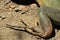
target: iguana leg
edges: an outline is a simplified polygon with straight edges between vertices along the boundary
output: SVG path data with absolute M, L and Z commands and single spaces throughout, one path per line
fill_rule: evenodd
M 42 9 L 44 9 L 45 12 L 45 11 L 47 16 L 49 16 L 52 19 L 52 21 L 54 24 L 60 25 L 60 10 L 59 9 L 56 9 L 57 7 L 59 8 L 58 5 L 59 5 L 59 2 L 57 2 L 55 3 L 55 1 L 54 1 L 53 5 L 48 0 L 45 0 L 48 4 L 45 3 L 43 0 L 36 0 L 37 2 L 40 5 L 40 7 L 42 7 Z M 50 5 L 50 7 L 45 6 L 47 5 L 49 6 Z M 56 8 L 55 7 L 52 7 L 54 5 L 54 6 L 56 6 Z M 56 0 L 56 1 L 58 1 Z M 50 4 L 48 5 L 48 4 Z M 53 2 L 53 1 L 52 2 Z M 49 2 L 49 3 L 48 2 Z M 54 3 L 55 3 L 55 4 Z M 51 5 L 52 5 L 52 6 Z M 57 5 L 57 6 L 56 5 Z M 52 7 L 52 8 L 51 7 Z
M 49 18 L 45 15 L 43 9 L 40 9 L 39 14 L 38 12 L 39 20 L 39 26 L 37 27 L 31 28 L 18 26 L 14 26 L 8 25 L 7 27 L 9 28 L 21 30 L 25 30 L 34 35 L 39 36 L 45 38 L 46 38 L 51 35 L 53 28 L 52 30 L 52 25 Z
M 39 20 L 40 21 L 40 25 L 42 28 L 44 32 L 42 32 L 42 34 L 40 34 L 41 37 L 46 38 L 51 35 L 53 29 L 52 27 L 52 25 L 50 20 L 47 15 L 45 14 L 45 12 L 43 8 L 40 8 L 39 12 L 38 12 L 38 15 L 40 19 Z M 41 33 L 41 32 L 40 32 Z M 43 35 L 42 35 L 43 34 Z
M 7 24 L 6 27 L 9 28 L 16 30 L 21 30 L 26 31 L 36 36 L 40 36 L 38 35 L 41 34 L 35 31 L 34 33 L 34 29 L 29 28 L 25 27 L 18 26 L 14 26 Z
M 35 29 L 30 29 L 30 28 L 18 26 L 14 26 L 7 24 L 6 27 L 14 30 L 21 30 L 26 31 L 35 36 L 40 37 L 41 37 L 41 33 L 36 31 Z M 35 30 L 35 33 L 34 31 Z
M 52 30 L 52 25 L 49 18 L 43 13 L 46 13 L 42 10 L 44 9 L 40 9 L 39 14 L 38 12 L 39 20 L 39 26 L 38 27 L 30 28 L 26 27 L 16 26 L 7 25 L 7 28 L 9 28 L 21 30 L 25 30 L 34 35 L 39 36 L 45 38 L 46 38 L 51 35 L 53 28 Z
M 44 6 L 40 8 L 44 10 L 46 15 L 50 18 L 53 23 L 60 25 L 60 10 L 59 10 L 52 8 L 45 6 Z
M 10 28 L 16 30 L 26 30 L 24 28 L 26 27 L 17 26 L 13 26 L 8 24 L 7 23 L 6 28 Z

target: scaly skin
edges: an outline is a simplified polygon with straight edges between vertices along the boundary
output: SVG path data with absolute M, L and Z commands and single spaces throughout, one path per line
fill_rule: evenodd
M 41 7 L 41 8 L 45 10 L 43 11 L 46 11 L 46 15 L 50 17 L 54 22 L 55 23 L 59 24 L 60 26 L 60 15 L 59 17 L 60 13 L 60 0 L 36 0 Z
M 44 23 L 47 23 L 43 21 L 46 19 L 46 21 L 48 21 L 48 19 L 46 19 L 46 18 L 50 18 L 53 23 L 60 25 L 60 0 L 36 0 L 40 6 L 39 13 L 38 14 L 40 16 L 40 18 L 42 18 L 45 14 L 47 17 L 45 17 L 43 18 L 42 22 L 41 22 L 41 19 L 40 21 L 42 25 L 40 25 L 46 28 L 47 27 L 47 29 L 48 31 L 44 31 L 47 32 L 47 33 L 44 34 L 47 34 L 47 35 L 43 36 L 45 38 L 49 37 L 49 35 L 51 35 L 53 29 L 52 26 L 43 26 Z M 41 13 L 43 13 L 44 15 L 41 16 Z M 48 22 L 48 24 L 51 22 Z M 41 9 L 43 9 L 41 10 Z M 45 18 L 45 19 L 44 19 Z M 48 29 L 49 29 L 49 30 Z M 49 32 L 48 32 L 49 31 Z M 47 36 L 48 35 L 48 36 Z
M 16 27 L 15 26 L 12 27 L 12 26 L 9 26 L 9 28 L 12 28 L 13 29 L 25 30 L 28 31 L 30 33 L 34 34 L 35 35 L 45 38 L 49 37 L 52 34 L 52 30 L 54 29 L 52 28 L 52 24 L 49 18 L 50 17 L 53 20 L 56 21 L 57 23 L 60 24 L 60 17 L 59 17 L 59 14 L 60 14 L 60 9 L 59 9 L 59 5 L 60 3 L 59 3 L 60 1 L 59 2 L 57 0 L 55 0 L 55 2 L 54 2 L 54 0 L 53 1 L 52 0 L 48 0 L 48 1 L 46 0 L 47 2 L 46 4 L 44 3 L 45 0 L 36 0 L 38 2 L 41 7 L 40 8 L 38 13 L 38 15 L 40 19 L 39 19 L 39 22 L 40 24 L 39 24 L 39 27 L 37 27 L 38 31 L 37 30 L 33 28 L 33 29 L 30 29 L 25 27 L 24 29 L 23 27 L 20 28 L 16 26 Z M 48 2 L 52 1 L 53 4 L 51 5 L 51 3 Z M 38 32 L 35 32 L 33 31 L 34 30 Z M 42 30 L 42 31 L 39 31 L 39 30 Z M 55 4 L 57 4 L 56 6 Z M 55 2 L 57 2 L 55 3 Z M 52 6 L 52 5 L 54 5 Z M 57 13 L 59 13 L 57 14 Z M 54 2 L 54 3 L 53 3 Z M 49 4 L 48 4 L 49 3 Z M 58 6 L 58 7 L 57 6 Z M 23 28 L 23 29 L 22 28 Z M 38 31 L 39 31 L 39 32 Z
M 49 17 L 45 13 L 44 9 L 40 8 L 38 15 L 40 19 L 39 20 L 40 21 L 40 25 L 42 27 L 42 29 L 44 32 L 42 32 L 42 34 L 40 35 L 41 37 L 46 38 L 49 37 L 52 34 L 52 30 L 53 30 L 52 25 L 50 20 Z M 43 34 L 43 35 L 42 35 Z
M 38 14 L 39 16 L 39 24 L 40 22 L 39 27 L 35 27 L 32 29 L 27 28 L 29 27 L 20 27 L 8 25 L 8 28 L 16 29 L 21 30 L 25 30 L 34 35 L 41 37 L 46 38 L 52 34 L 52 30 L 53 30 L 51 22 L 49 18 L 47 18 L 49 17 L 45 15 L 44 12 L 43 8 L 39 8 L 41 9 L 40 10 Z M 42 0 L 37 1 L 39 2 L 40 5 L 41 3 L 41 7 L 43 7 L 45 5 L 42 1 Z M 33 32 L 33 30 L 34 30 L 34 31 Z M 41 30 L 41 31 L 40 32 L 40 30 Z M 37 32 L 34 32 L 35 31 Z M 39 32 L 38 33 L 38 31 L 39 31 Z

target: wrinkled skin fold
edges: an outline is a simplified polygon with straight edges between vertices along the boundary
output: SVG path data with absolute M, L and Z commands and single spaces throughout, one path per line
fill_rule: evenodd
M 44 9 L 41 9 L 41 7 L 38 13 L 39 20 L 39 24 L 38 27 L 31 28 L 18 26 L 12 26 L 8 24 L 7 27 L 8 28 L 21 30 L 25 30 L 34 35 L 37 36 L 45 38 L 49 37 L 52 33 L 52 29 L 53 30 L 51 22 L 48 16 L 45 14 Z
M 36 35 L 36 36 L 39 36 L 45 38 L 49 37 L 52 34 L 52 30 L 54 29 L 52 28 L 52 23 L 51 23 L 51 20 L 53 20 L 53 22 L 55 22 L 56 23 L 57 22 L 57 24 L 59 24 L 60 25 L 60 17 L 59 17 L 60 11 L 53 8 L 47 7 L 48 6 L 40 7 L 39 12 L 38 12 L 38 16 L 39 16 L 39 27 L 37 27 L 37 29 L 36 28 L 30 29 L 30 28 L 25 28 L 26 31 L 28 31 L 29 33 Z M 17 27 L 16 28 L 11 26 L 10 28 L 15 29 L 17 28 L 18 30 L 23 30 L 23 29 L 20 29 Z M 32 31 L 35 30 L 36 32 Z M 52 19 L 50 20 L 50 18 Z M 37 30 L 38 29 L 38 30 Z M 40 31 L 39 30 L 40 30 Z M 42 30 L 42 31 L 41 31 Z M 39 31 L 39 32 L 38 31 Z

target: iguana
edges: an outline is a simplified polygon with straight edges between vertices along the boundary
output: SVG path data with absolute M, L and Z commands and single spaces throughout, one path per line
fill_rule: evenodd
M 40 9 L 39 9 L 38 15 L 40 17 L 40 21 L 42 25 L 41 26 L 43 26 L 45 22 L 45 18 L 49 24 L 49 23 L 48 19 L 46 19 L 46 18 L 50 18 L 51 21 L 55 24 L 60 25 L 60 0 L 36 0 L 38 4 L 40 5 Z M 50 31 L 48 30 L 47 33 L 46 33 L 47 35 L 44 36 L 42 36 L 46 38 L 47 37 L 51 35 L 53 29 L 51 26 L 44 26 L 44 27 L 47 27 L 47 29 L 46 30 L 49 29 L 49 27 L 50 27 L 51 30 Z M 46 17 L 44 15 L 46 15 Z M 47 35 L 49 35 L 47 36 Z M 48 31 L 49 31 L 49 32 Z
M 39 22 L 40 24 L 39 24 L 39 27 L 37 28 L 38 30 L 35 29 L 33 28 L 31 29 L 27 27 L 27 28 L 26 27 L 24 29 L 27 30 L 28 32 L 33 34 L 37 36 L 45 38 L 49 37 L 52 34 L 52 31 L 53 31 L 53 27 L 52 27 L 52 24 L 51 21 L 54 23 L 60 25 L 60 0 L 36 0 L 38 4 L 40 5 L 40 9 L 39 9 L 39 12 L 37 13 L 39 17 Z M 23 30 L 23 29 L 19 29 L 19 27 L 16 26 L 16 27 L 15 26 L 8 25 L 8 27 L 13 29 L 19 29 L 19 30 Z M 39 31 L 39 30 L 42 30 L 42 31 Z M 50 19 L 52 19 L 50 20 Z M 35 30 L 33 31 L 33 30 Z M 39 27 L 40 27 L 40 28 Z M 35 32 L 34 32 L 35 31 Z M 38 31 L 39 31 L 39 32 Z

